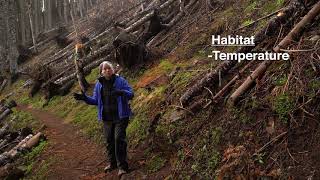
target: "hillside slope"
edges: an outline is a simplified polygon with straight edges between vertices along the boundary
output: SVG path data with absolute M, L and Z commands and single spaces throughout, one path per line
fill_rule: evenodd
M 230 97 L 256 68 L 260 65 L 260 61 L 245 61 L 224 66 L 222 61 L 216 61 L 208 57 L 212 50 L 219 50 L 223 52 L 232 52 L 271 51 L 309 11 L 318 2 L 314 1 L 305 1 L 305 6 L 299 1 L 274 0 L 270 1 L 243 0 L 239 1 L 210 1 L 211 6 L 200 0 L 191 7 L 180 21 L 169 29 L 161 32 L 156 42 L 148 48 L 161 54 L 161 58 L 156 58 L 132 69 L 126 68 L 121 73 L 134 88 L 135 96 L 131 104 L 134 114 L 127 129 L 130 153 L 133 167 L 132 172 L 123 177 L 129 179 L 216 179 L 255 179 L 259 178 L 290 179 L 316 179 L 320 176 L 319 151 L 320 87 L 320 57 L 319 35 L 320 17 L 318 16 L 307 25 L 297 39 L 282 51 L 290 52 L 290 60 L 273 62 L 262 75 L 255 79 L 250 88 L 241 95 L 236 102 L 230 103 Z M 9 97 L 20 103 L 51 112 L 57 115 L 80 130 L 95 143 L 103 144 L 102 127 L 96 120 L 96 108 L 74 101 L 71 93 L 61 96 L 55 96 L 47 103 L 40 93 L 31 99 L 28 95 L 29 89 L 19 88 L 15 96 Z M 212 35 L 231 35 L 256 36 L 256 46 L 251 49 L 228 46 L 212 48 L 211 43 Z M 98 69 L 94 68 L 86 78 L 91 85 L 88 94 L 92 94 L 92 89 L 98 75 Z M 181 98 L 202 82 L 208 82 L 187 100 Z M 52 41 L 52 49 L 43 52 L 36 58 L 45 57 L 58 51 Z M 237 75 L 236 81 L 218 96 L 214 97 L 223 88 Z M 16 87 L 21 87 L 25 80 L 21 79 L 13 87 L 5 89 L 6 94 Z M 98 174 L 91 178 L 100 179 L 107 178 L 112 176 Z M 81 88 L 77 85 L 73 85 L 70 92 L 78 92 Z M 209 75 L 221 71 L 220 75 L 214 78 Z M 47 157 L 38 157 L 45 161 Z M 282 8 L 278 13 L 273 13 Z

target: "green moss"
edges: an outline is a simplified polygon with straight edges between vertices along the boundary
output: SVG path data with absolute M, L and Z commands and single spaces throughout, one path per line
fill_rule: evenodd
M 80 103 L 73 98 L 73 96 L 69 95 L 65 96 L 55 96 L 50 100 L 48 104 L 45 108 L 45 110 L 52 111 L 57 115 L 62 118 L 66 118 L 74 109 L 85 103 L 82 102 Z
M 219 17 L 221 18 L 217 18 L 212 24 L 210 28 L 209 34 L 212 35 L 219 34 L 223 32 L 225 28 L 225 21 L 226 21 L 225 17 Z
M 233 7 L 231 7 L 229 8 L 224 11 L 223 12 L 221 15 L 221 17 L 224 17 L 225 19 L 229 19 L 227 18 L 234 16 L 234 14 L 235 12 Z
M 36 129 L 40 128 L 40 124 L 39 120 L 37 120 L 33 117 L 31 113 L 26 112 L 17 110 L 14 108 L 13 107 L 13 112 L 9 117 L 9 119 L 12 119 L 12 121 L 9 121 L 9 123 L 11 130 L 16 131 L 20 129 L 25 127 L 29 127 L 33 129 L 34 130 L 38 130 Z
M 167 137 L 167 135 L 169 131 L 169 129 L 170 129 L 168 125 L 160 124 L 156 127 L 155 133 L 159 136 L 166 137 Z
M 41 141 L 38 146 L 37 146 L 33 148 L 32 149 L 32 150 L 23 156 L 24 161 L 24 165 L 26 169 L 26 174 L 28 174 L 33 170 L 33 166 L 36 159 L 46 147 L 48 145 L 47 141 Z
M 211 36 L 212 34 L 205 33 L 201 33 L 196 36 L 190 38 L 187 45 L 178 47 L 176 51 L 176 52 L 181 58 L 185 58 L 188 59 L 193 57 L 195 53 L 199 51 L 204 45 L 206 45 L 210 44 Z
M 97 110 L 95 106 L 91 106 L 84 104 L 76 108 L 76 110 L 71 114 L 72 123 L 74 123 L 78 126 L 79 126 L 82 132 L 86 135 L 94 140 L 99 143 L 103 143 L 103 132 L 102 125 L 98 122 L 97 117 Z
M 147 135 L 148 122 L 147 115 L 144 113 L 146 112 L 140 112 L 136 114 L 132 120 L 130 120 L 130 124 L 128 126 L 127 130 L 128 138 L 133 146 L 139 144 L 139 142 L 140 142 L 145 139 Z
M 45 103 L 46 102 L 44 98 L 38 93 L 33 97 L 29 97 L 27 91 L 26 91 L 21 94 L 17 96 L 21 98 L 19 98 L 15 97 L 18 104 L 26 104 L 30 105 L 34 108 L 36 108 L 41 109 Z
M 11 85 L 7 85 L 0 95 L 0 99 L 4 99 L 4 97 L 8 94 L 12 92 L 12 90 L 17 90 L 21 88 L 21 87 L 25 82 L 25 80 L 20 79 L 18 80 L 12 84 Z
M 156 87 L 153 91 L 149 93 L 149 92 L 143 89 L 139 89 L 136 93 L 137 97 L 133 100 L 132 104 L 134 115 L 133 119 L 130 122 L 127 129 L 128 138 L 133 146 L 144 140 L 147 136 L 147 132 L 149 125 L 149 120 L 155 112 L 149 110 L 156 108 L 158 104 L 162 102 L 164 99 L 164 94 L 166 87 L 164 86 L 159 86 L 161 87 Z
M 98 67 L 94 69 L 93 69 L 89 75 L 87 77 L 86 75 L 86 80 L 90 83 L 94 83 L 98 77 L 99 75 L 99 67 Z
M 282 6 L 284 4 L 285 0 L 277 0 L 277 4 L 278 6 Z
M 37 159 L 39 156 L 45 149 L 48 145 L 48 142 L 46 141 L 40 141 L 40 143 L 29 152 L 23 156 L 23 162 L 22 169 L 24 169 L 27 177 L 23 179 L 45 179 L 45 172 L 49 171 L 48 170 L 49 164 L 50 164 L 48 160 L 48 163 L 47 161 L 45 166 L 40 166 L 40 168 L 37 168 L 37 171 L 34 171 L 34 166 L 37 162 Z M 27 176 L 31 176 L 30 175 L 32 174 L 31 178 Z
M 276 112 L 279 118 L 282 122 L 286 123 L 288 122 L 288 118 L 289 114 L 292 110 L 294 106 L 293 101 L 288 94 L 282 94 L 277 96 L 276 96 L 274 100 L 273 110 Z
M 255 32 L 257 32 L 264 28 L 267 24 L 269 22 L 265 19 L 264 19 L 260 21 L 259 21 L 257 26 L 255 30 Z
M 284 0 L 271 0 L 273 1 L 268 1 L 262 6 L 262 10 L 264 13 L 262 14 L 266 15 L 271 13 L 277 10 L 283 6 L 284 2 Z
M 139 80 L 146 72 L 148 69 L 146 67 L 143 67 L 139 68 L 139 70 L 133 69 L 125 69 L 125 70 L 120 73 L 122 73 L 121 75 L 127 79 L 130 85 L 134 86 Z
M 177 94 L 175 95 L 180 96 L 183 91 L 185 91 L 185 89 L 190 82 L 191 79 L 195 77 L 196 73 L 197 74 L 199 73 L 195 71 L 179 71 L 176 75 L 171 82 L 171 86 L 172 84 L 174 91 L 175 89 L 174 94 Z
M 212 179 L 215 175 L 215 171 L 221 159 L 221 155 L 220 154 L 216 149 L 216 148 L 220 142 L 220 139 L 222 135 L 223 131 L 221 127 L 212 127 L 212 128 L 206 131 L 203 135 L 199 136 L 197 140 L 195 145 L 195 149 L 193 153 L 193 163 L 191 166 L 192 171 L 198 175 L 198 177 L 201 177 L 205 179 Z M 184 154 L 181 150 L 180 159 L 184 160 Z
M 53 156 L 48 159 L 49 160 L 39 162 L 39 164 L 36 171 L 30 171 L 30 173 L 26 175 L 23 179 L 24 180 L 46 180 L 48 175 L 51 170 L 50 168 L 54 162 L 55 163 L 57 161 L 55 157 Z M 27 171 L 29 169 L 34 169 L 35 162 L 25 167 Z
M 274 84 L 277 86 L 282 86 L 286 84 L 284 83 L 286 83 L 288 79 L 287 76 L 280 76 L 282 77 L 278 77 L 274 80 Z
M 147 168 L 150 173 L 153 173 L 158 171 L 165 165 L 166 161 L 166 160 L 161 157 L 163 156 L 157 155 L 153 156 L 150 160 L 149 159 L 146 163 Z
M 247 19 L 249 20 L 245 20 L 242 24 L 242 26 L 246 26 L 254 22 L 252 19 Z
M 246 14 L 251 13 L 257 8 L 258 4 L 258 2 L 256 1 L 251 2 L 247 7 L 246 7 L 244 11 Z
M 316 91 L 319 89 L 320 89 L 320 80 L 319 79 L 315 79 L 313 80 L 308 84 L 309 88 L 310 88 Z
M 158 68 L 159 68 L 166 72 L 169 72 L 173 70 L 174 66 L 168 59 L 165 59 L 161 60 L 161 61 Z

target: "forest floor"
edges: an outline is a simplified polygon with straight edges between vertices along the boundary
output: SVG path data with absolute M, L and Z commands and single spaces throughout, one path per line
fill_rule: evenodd
M 109 173 L 104 173 L 103 170 L 107 163 L 106 160 L 106 156 L 104 152 L 105 148 L 93 142 L 82 134 L 78 129 L 71 124 L 66 122 L 62 119 L 52 113 L 32 108 L 32 106 L 20 105 L 16 108 L 20 111 L 24 111 L 30 113 L 45 126 L 45 134 L 48 139 L 50 139 L 50 143 L 43 153 L 38 157 L 37 161 L 40 162 L 48 162 L 51 157 L 55 159 L 50 165 L 49 169 L 45 175 L 48 179 L 91 179 L 120 179 L 117 175 L 117 171 L 115 170 Z M 130 172 L 128 175 L 124 175 L 121 179 L 130 179 L 131 176 L 136 177 L 143 174 L 143 173 L 139 171 L 140 166 L 138 161 L 141 156 L 141 152 L 137 151 L 129 151 L 129 155 Z M 38 166 L 42 165 L 39 163 Z
M 319 57 L 320 51 L 318 41 L 310 40 L 318 35 L 320 18 L 305 32 L 299 42 L 292 45 L 291 50 L 315 50 L 313 51 L 292 52 L 291 60 L 273 63 L 265 74 L 255 82 L 255 86 L 242 95 L 239 103 L 232 107 L 227 106 L 228 94 L 234 92 L 260 63 L 255 61 L 218 101 L 194 113 L 180 107 L 180 97 L 199 80 L 219 65 L 220 61 L 213 61 L 206 56 L 210 51 L 211 34 L 234 35 L 234 30 L 287 5 L 289 1 L 269 1 L 243 0 L 232 3 L 228 1 L 209 13 L 200 4 L 191 10 L 189 15 L 170 30 L 158 48 L 167 54 L 160 59 L 146 63 L 142 68 L 134 68 L 123 71 L 121 75 L 126 78 L 135 91 L 135 97 L 130 104 L 134 114 L 127 128 L 129 165 L 132 170 L 122 179 L 277 179 L 317 179 L 320 175 L 319 152 L 320 120 L 320 90 Z M 49 164 L 45 175 L 45 179 L 118 179 L 116 171 L 104 174 L 103 169 L 107 164 L 104 152 L 102 126 L 96 119 L 96 108 L 74 100 L 71 92 L 80 92 L 79 86 L 75 84 L 68 95 L 53 97 L 46 106 L 40 94 L 32 98 L 28 96 L 27 88 L 20 88 L 25 81 L 20 80 L 15 86 L 7 90 L 19 89 L 14 98 L 18 104 L 29 104 L 18 108 L 22 112 L 31 113 L 34 118 L 47 126 L 44 133 L 47 137 L 48 146 L 37 157 L 31 172 L 26 178 L 32 177 L 40 167 Z M 244 64 L 239 64 L 222 77 L 221 86 L 209 84 L 194 101 L 201 99 L 208 100 L 237 75 Z M 291 22 L 273 36 L 268 38 L 256 49 L 263 51 L 276 45 L 279 39 L 284 37 L 300 17 L 295 22 Z M 244 36 L 251 36 L 269 24 L 268 19 L 264 19 L 238 33 Z M 91 85 L 87 94 L 91 95 L 93 86 L 99 73 L 96 67 L 86 78 Z M 225 52 L 235 52 L 235 47 L 224 47 L 218 50 Z M 40 55 L 46 57 L 57 50 L 48 49 Z

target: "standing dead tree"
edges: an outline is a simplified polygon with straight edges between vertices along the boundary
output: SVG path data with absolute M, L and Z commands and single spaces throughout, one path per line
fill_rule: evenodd
M 31 14 L 32 12 L 32 10 L 31 5 L 32 7 L 32 1 L 30 0 L 28 4 L 28 14 L 30 26 L 31 33 L 32 37 L 33 47 L 35 52 L 37 52 L 37 46 L 35 34 L 35 30 L 33 26 L 33 19 Z

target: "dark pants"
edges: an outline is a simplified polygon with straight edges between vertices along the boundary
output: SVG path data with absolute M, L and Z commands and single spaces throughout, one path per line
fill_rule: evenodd
M 128 125 L 128 118 L 127 118 L 117 121 L 119 122 L 114 123 L 110 121 L 103 121 L 104 125 L 104 132 L 106 140 L 106 151 L 108 156 L 108 160 L 111 165 L 116 166 L 121 169 L 126 170 L 128 170 L 127 155 L 127 148 L 126 133 L 126 129 Z

